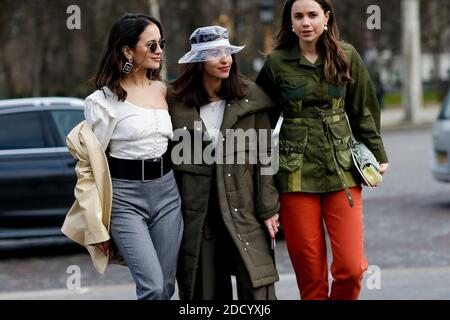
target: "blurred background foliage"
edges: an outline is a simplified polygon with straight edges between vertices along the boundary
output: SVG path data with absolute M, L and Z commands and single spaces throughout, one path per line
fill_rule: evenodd
M 229 28 L 233 44 L 247 44 L 246 49 L 237 56 L 241 72 L 251 78 L 255 77 L 264 60 L 264 52 L 268 51 L 278 30 L 284 0 L 140 0 L 128 1 L 104 0 L 0 0 L 0 98 L 39 96 L 66 96 L 85 97 L 94 89 L 89 80 L 95 72 L 111 25 L 125 13 L 145 13 L 160 16 L 167 42 L 164 64 L 166 68 L 167 80 L 173 80 L 179 71 L 177 61 L 189 48 L 188 36 L 198 27 L 218 23 Z M 333 0 L 341 39 L 353 44 L 362 55 L 371 71 L 379 78 L 386 92 L 386 105 L 399 104 L 401 79 L 401 21 L 402 17 L 400 1 L 384 0 Z M 421 29 L 422 51 L 425 56 L 423 69 L 425 92 L 425 98 L 432 102 L 440 100 L 447 87 L 450 70 L 450 0 L 421 0 Z M 81 30 L 69 30 L 65 24 L 70 15 L 66 11 L 70 5 L 77 5 L 81 10 Z M 366 25 L 369 15 L 366 10 L 372 4 L 381 8 L 381 30 L 369 30 Z M 160 12 L 151 12 L 156 3 Z

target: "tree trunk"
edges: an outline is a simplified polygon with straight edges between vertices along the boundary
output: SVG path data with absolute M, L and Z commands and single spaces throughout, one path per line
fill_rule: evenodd
M 420 13 L 420 4 L 419 0 L 402 0 L 403 38 L 403 58 L 404 62 L 403 91 L 403 104 L 406 111 L 405 118 L 405 122 L 416 123 L 419 121 L 419 112 L 422 107 L 423 100 L 422 87 L 421 64 L 420 28 L 419 11 Z
M 159 1 L 157 0 L 149 0 L 150 15 L 152 16 L 162 23 L 160 14 L 160 10 Z M 166 80 L 167 78 L 167 68 L 165 64 L 164 63 L 161 72 L 161 77 Z M 163 61 L 166 61 L 164 53 L 164 50 L 162 54 L 163 57 Z
M 7 60 L 4 51 L 3 46 L 0 50 L 0 60 L 3 78 L 1 82 L 0 81 L 1 87 L 0 96 L 2 97 L 6 97 L 8 98 L 13 97 L 14 93 L 11 72 L 11 66 Z
M 161 22 L 160 11 L 159 1 L 157 0 L 149 0 L 150 15 L 157 19 L 157 20 Z
M 38 96 L 42 95 L 42 79 L 45 54 L 46 43 L 49 36 L 46 34 L 45 25 L 47 18 L 45 12 L 43 9 L 42 3 L 38 2 L 34 2 L 31 8 L 33 15 L 34 21 L 33 42 L 31 46 L 34 50 L 33 49 L 32 62 L 33 60 L 32 69 L 32 88 L 31 92 L 33 96 Z

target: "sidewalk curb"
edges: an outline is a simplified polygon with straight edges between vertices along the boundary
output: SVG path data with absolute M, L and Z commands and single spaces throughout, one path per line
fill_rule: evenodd
M 433 122 L 425 122 L 423 123 L 419 123 L 415 124 L 411 123 L 399 123 L 391 124 L 381 125 L 381 128 L 382 132 L 403 131 L 414 130 L 422 130 L 431 129 L 433 126 Z
M 398 131 L 405 130 L 426 129 L 430 129 L 433 125 L 437 118 L 441 110 L 441 105 L 428 106 L 430 107 L 422 108 L 417 111 L 417 122 L 413 123 L 405 120 L 406 112 L 405 108 L 399 107 L 386 110 L 381 111 L 381 127 L 383 131 Z

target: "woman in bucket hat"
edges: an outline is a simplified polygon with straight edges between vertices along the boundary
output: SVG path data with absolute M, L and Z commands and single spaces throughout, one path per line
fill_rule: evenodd
M 224 161 L 225 157 L 244 156 L 250 158 L 252 151 L 256 151 L 256 145 L 251 143 L 235 143 L 235 139 L 229 137 L 230 129 L 239 130 L 245 132 L 267 130 L 266 152 L 270 152 L 270 127 L 267 111 L 273 104 L 266 94 L 255 84 L 240 75 L 234 55 L 242 50 L 245 46 L 233 46 L 229 42 L 227 29 L 218 26 L 200 27 L 190 36 L 191 50 L 178 61 L 184 65 L 181 73 L 168 89 L 168 99 L 174 130 L 192 139 L 200 134 L 201 148 L 186 151 L 193 157 L 212 149 L 212 161 L 207 161 L 206 156 L 193 164 L 184 160 L 174 166 L 182 202 L 182 209 L 185 226 L 178 262 L 177 276 L 180 298 L 191 300 L 232 299 L 231 274 L 236 276 L 238 299 L 249 300 L 276 299 L 274 285 L 278 278 L 271 249 L 271 241 L 278 230 L 278 194 L 275 187 L 272 174 L 261 174 L 264 168 L 258 159 L 254 164 L 249 161 L 237 165 L 235 161 Z M 174 146 L 174 151 L 186 141 Z M 258 140 L 258 146 L 263 140 Z

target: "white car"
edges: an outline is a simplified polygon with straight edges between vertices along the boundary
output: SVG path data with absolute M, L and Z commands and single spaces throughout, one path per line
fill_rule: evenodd
M 434 178 L 443 182 L 450 182 L 450 162 L 449 158 L 450 152 L 450 90 L 443 104 L 443 105 L 439 115 L 433 127 L 433 147 L 432 170 Z

